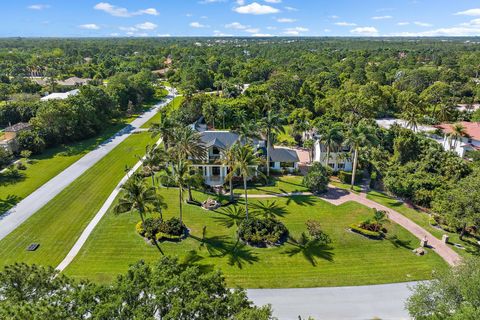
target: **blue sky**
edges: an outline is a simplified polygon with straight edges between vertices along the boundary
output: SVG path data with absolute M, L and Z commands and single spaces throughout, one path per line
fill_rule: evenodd
M 0 37 L 21 36 L 138 36 L 268 36 L 432 36 L 480 36 L 480 1 L 464 0 L 312 0 L 122 0 L 105 0 L 101 1 L 83 0 L 41 0 L 40 2 L 19 0 L 13 1 L 1 0 Z

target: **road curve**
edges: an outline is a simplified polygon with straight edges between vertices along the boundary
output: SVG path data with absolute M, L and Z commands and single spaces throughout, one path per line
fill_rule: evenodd
M 14 207 L 0 217 L 0 241 L 4 238 L 57 195 L 76 179 L 95 164 L 138 129 L 154 116 L 160 108 L 171 102 L 176 93 L 175 89 L 169 88 L 169 93 L 165 99 L 137 118 L 124 128 L 90 152 L 74 163 L 21 201 Z

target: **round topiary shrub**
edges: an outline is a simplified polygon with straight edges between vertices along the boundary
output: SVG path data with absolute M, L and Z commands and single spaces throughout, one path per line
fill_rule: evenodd
M 187 229 L 185 225 L 179 219 L 175 217 L 161 223 L 156 234 L 157 240 L 161 241 L 166 240 L 173 241 L 177 241 L 181 240 L 183 236 L 187 233 Z
M 310 168 L 308 172 L 303 179 L 303 185 L 307 187 L 311 192 L 316 193 L 322 193 L 328 191 L 329 174 L 328 170 L 323 166 L 319 163 L 314 163 Z
M 281 244 L 283 240 L 288 236 L 288 231 L 284 224 L 273 218 L 260 219 L 258 218 L 249 218 L 251 219 L 246 219 L 239 225 L 238 236 L 246 243 L 253 246 L 260 247 L 272 246 Z

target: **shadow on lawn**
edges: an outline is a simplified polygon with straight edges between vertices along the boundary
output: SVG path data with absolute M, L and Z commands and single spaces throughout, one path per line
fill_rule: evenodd
M 415 249 L 411 246 L 411 241 L 409 240 L 403 240 L 399 239 L 396 235 L 392 236 L 385 238 L 390 242 L 397 248 L 403 248 L 411 250 Z
M 266 201 L 264 202 L 260 201 L 255 203 L 249 204 L 252 209 L 252 214 L 264 216 L 265 218 L 269 218 L 284 217 L 287 213 L 288 215 L 288 209 L 287 211 L 286 206 L 279 205 L 276 200 L 272 201 Z
M 306 196 L 299 195 L 295 196 L 292 196 L 288 197 L 288 199 L 286 203 L 287 207 L 292 202 L 296 204 L 296 205 L 305 206 L 311 206 L 315 204 L 315 197 L 313 196 Z
M 226 236 L 217 236 L 200 238 L 192 235 L 190 235 L 191 238 L 200 242 L 199 250 L 205 247 L 211 257 L 215 257 L 222 258 L 226 257 L 229 265 L 232 266 L 236 266 L 240 269 L 242 269 L 245 263 L 252 264 L 259 261 L 259 260 L 255 253 L 238 239 L 235 241 L 231 241 L 230 237 Z
M 321 241 L 314 239 L 309 239 L 303 232 L 299 239 L 297 239 L 290 237 L 287 243 L 293 247 L 286 249 L 283 253 L 291 257 L 301 253 L 305 259 L 313 266 L 317 266 L 317 259 L 322 259 L 333 263 L 333 258 L 334 254 L 332 251 L 333 247 L 327 244 L 321 243 Z
M 15 195 L 8 195 L 6 198 L 2 199 L 0 199 L 0 221 L 5 212 L 9 210 L 22 200 L 22 198 Z

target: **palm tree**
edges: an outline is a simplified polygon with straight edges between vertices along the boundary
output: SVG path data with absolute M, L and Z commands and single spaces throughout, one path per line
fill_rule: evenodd
M 152 186 L 155 187 L 155 167 L 159 165 L 160 159 L 158 152 L 156 152 L 156 150 L 155 146 L 146 145 L 146 151 L 145 155 L 141 160 L 143 164 L 143 167 L 147 169 L 150 174 L 152 181 Z
M 460 123 L 454 123 L 452 127 L 452 131 L 449 135 L 449 138 L 451 142 L 450 145 L 450 149 L 456 148 L 459 140 L 461 140 L 462 137 L 466 136 L 466 128 Z M 452 145 L 452 141 L 454 141 L 453 147 Z
M 315 141 L 312 139 L 308 139 L 303 142 L 303 147 L 307 149 L 308 149 L 309 159 L 310 164 L 312 162 L 313 154 L 313 149 L 315 145 Z
M 420 123 L 420 116 L 416 108 L 411 109 L 411 108 L 405 110 L 402 114 L 402 118 L 406 121 L 406 126 L 412 130 L 412 131 L 416 132 Z
M 174 130 L 175 132 L 176 125 L 170 118 L 165 115 L 167 114 L 162 113 L 161 116 L 160 121 L 157 123 L 152 124 L 151 128 L 148 130 L 152 133 L 152 137 L 155 137 L 160 136 L 163 140 L 164 148 L 167 149 L 170 147 L 170 143 L 172 142 L 174 137 L 173 136 Z
M 258 128 L 256 124 L 252 121 L 247 120 L 240 124 L 240 125 L 237 130 L 238 134 L 239 134 L 239 138 L 242 143 L 245 144 L 250 140 L 254 138 L 258 138 L 258 134 L 257 132 Z
M 227 167 L 228 173 L 226 177 L 226 178 L 229 182 L 230 200 L 232 202 L 234 201 L 233 180 L 234 175 L 235 159 L 235 153 L 236 143 L 229 148 L 230 149 L 222 150 L 221 160 L 220 160 L 222 165 L 226 167 Z
M 261 165 L 261 161 L 258 155 L 254 151 L 252 147 L 248 145 L 237 145 L 233 148 L 234 158 L 234 164 L 233 168 L 234 170 L 229 173 L 230 175 L 236 172 L 243 178 L 245 201 L 246 220 L 248 220 L 249 216 L 248 205 L 247 182 L 247 179 L 256 173 L 262 174 L 258 170 L 258 166 Z
M 340 126 L 337 124 L 332 125 L 334 126 L 329 126 L 325 129 L 323 134 L 320 137 L 320 142 L 325 145 L 326 149 L 326 164 L 328 167 L 328 165 L 330 158 L 330 153 L 333 148 L 340 146 L 341 143 L 343 139 L 343 137 Z
M 283 123 L 282 125 L 283 120 L 281 116 L 276 112 L 272 110 L 268 110 L 263 118 L 261 119 L 260 124 L 262 126 L 262 130 L 266 137 L 267 141 L 266 152 L 267 162 L 266 169 L 268 178 L 270 175 L 270 149 L 272 146 L 271 140 L 273 132 L 284 132 Z
M 166 168 L 166 174 L 160 177 L 162 184 L 169 185 L 174 185 L 178 187 L 179 191 L 179 217 L 181 222 L 183 219 L 183 193 L 191 181 L 190 166 L 188 161 L 181 159 L 177 162 Z
M 204 144 L 201 139 L 201 135 L 191 127 L 184 127 L 176 129 L 173 135 L 173 141 L 175 144 L 175 148 L 172 150 L 178 159 L 188 160 L 190 158 L 193 160 L 202 160 L 206 158 L 206 150 Z
M 114 208 L 114 213 L 117 214 L 136 211 L 138 212 L 143 224 L 145 213 L 152 207 L 158 207 L 160 199 L 157 195 L 154 187 L 147 187 L 144 182 L 141 176 L 137 175 L 134 175 L 123 184 L 121 188 L 123 194 L 119 201 Z
M 358 164 L 358 155 L 361 148 L 374 143 L 377 139 L 374 128 L 365 122 L 361 121 L 356 125 L 358 126 L 353 127 L 348 131 L 347 138 L 345 142 L 347 146 L 348 144 L 354 151 L 354 159 L 352 176 L 351 183 L 351 188 L 352 190 L 355 183 L 355 179 L 356 171 Z

